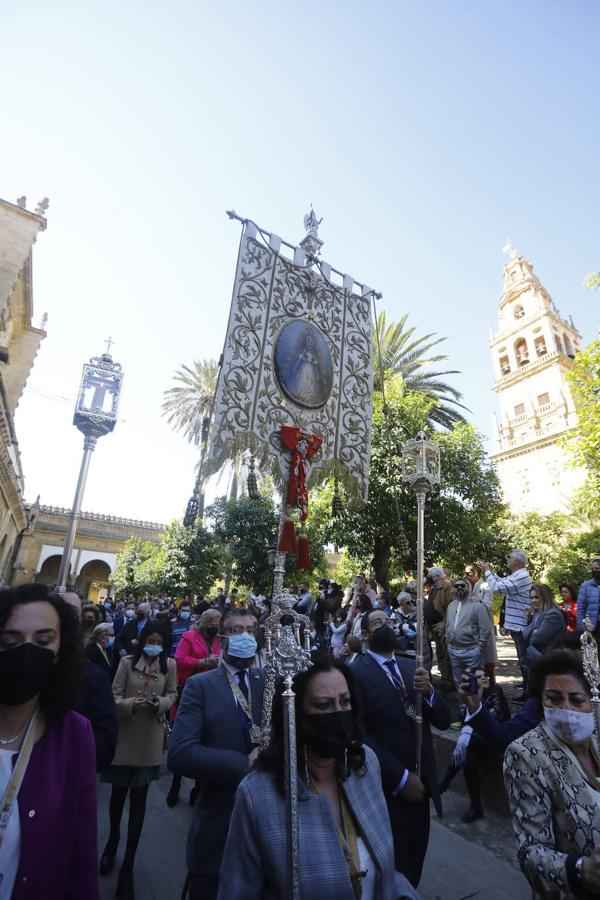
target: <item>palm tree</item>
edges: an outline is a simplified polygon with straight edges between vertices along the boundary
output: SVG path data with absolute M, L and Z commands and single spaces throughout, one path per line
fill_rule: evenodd
M 162 413 L 175 431 L 181 431 L 188 441 L 196 446 L 203 444 L 203 428 L 205 421 L 210 418 L 218 375 L 218 363 L 214 360 L 194 360 L 191 366 L 183 365 L 174 375 L 175 386 L 165 391 L 162 407 Z
M 200 447 L 200 462 L 192 496 L 189 502 L 183 523 L 188 527 L 193 525 L 197 517 L 203 518 L 205 494 L 203 489 L 202 464 L 206 450 L 207 439 L 218 376 L 218 363 L 214 360 L 194 360 L 191 366 L 184 365 L 174 375 L 176 386 L 165 391 L 162 407 L 162 414 L 175 431 L 181 431 L 189 442 Z
M 381 390 L 384 373 L 390 371 L 396 376 L 401 378 L 407 390 L 421 393 L 436 402 L 429 413 L 429 422 L 449 429 L 456 422 L 465 420 L 460 410 L 468 409 L 459 401 L 463 398 L 461 393 L 441 379 L 446 375 L 458 374 L 457 370 L 436 371 L 427 368 L 432 364 L 447 360 L 447 355 L 438 353 L 428 356 L 429 351 L 447 339 L 438 337 L 433 333 L 418 337 L 414 337 L 415 327 L 406 328 L 408 313 L 404 314 L 398 322 L 387 324 L 386 314 L 383 310 L 376 319 L 375 354 L 376 359 L 374 385 L 376 390 Z

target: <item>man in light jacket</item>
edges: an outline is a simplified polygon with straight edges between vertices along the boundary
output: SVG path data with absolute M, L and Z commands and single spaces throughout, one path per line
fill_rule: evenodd
M 447 610 L 445 637 L 453 676 L 458 691 L 463 673 L 468 667 L 473 672 L 482 665 L 483 654 L 491 639 L 491 628 L 488 613 L 483 603 L 473 599 L 470 592 L 470 586 L 464 578 L 455 581 L 453 588 L 453 599 Z

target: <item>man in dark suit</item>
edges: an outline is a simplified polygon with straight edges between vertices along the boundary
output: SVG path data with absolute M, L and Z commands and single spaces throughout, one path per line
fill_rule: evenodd
M 237 787 L 248 771 L 257 751 L 257 731 L 261 721 L 265 671 L 251 667 L 257 651 L 256 636 L 258 629 L 256 618 L 247 610 L 228 609 L 222 614 L 219 631 L 223 650 L 218 668 L 190 677 L 186 682 L 178 710 L 168 752 L 168 768 L 176 774 L 198 780 L 201 785 L 188 838 L 187 861 L 189 876 L 190 900 L 215 900 L 218 892 L 218 877 Z
M 138 605 L 135 617 L 128 620 L 115 641 L 115 657 L 117 666 L 120 657 L 133 654 L 137 648 L 141 632 L 148 621 L 150 616 L 150 605 L 147 601 L 143 601 Z
M 419 882 L 429 839 L 429 798 L 439 805 L 439 792 L 429 723 L 440 729 L 448 728 L 451 721 L 451 712 L 444 700 L 433 691 L 426 668 L 417 669 L 415 661 L 394 655 L 396 634 L 385 611 L 377 609 L 366 612 L 362 621 L 362 637 L 367 643 L 367 649 L 351 666 L 362 708 L 362 717 L 366 743 L 375 751 L 380 763 L 383 787 L 392 826 L 396 867 L 416 888 Z M 423 695 L 423 731 L 421 775 L 416 774 L 416 733 L 415 712 L 417 691 Z

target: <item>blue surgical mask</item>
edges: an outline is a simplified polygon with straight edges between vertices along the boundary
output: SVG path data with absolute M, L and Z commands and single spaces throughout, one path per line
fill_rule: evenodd
M 190 617 L 190 611 L 182 611 L 180 614 L 180 618 L 185 621 L 189 619 Z
M 146 654 L 151 657 L 157 657 L 162 652 L 163 648 L 161 645 L 157 645 L 153 644 L 154 645 L 145 645 L 143 649 Z
M 114 644 L 115 638 L 116 637 L 112 636 L 108 638 L 106 646 L 109 648 L 113 646 Z
M 227 650 L 228 655 L 242 659 L 248 659 L 254 657 L 257 651 L 257 643 L 255 638 L 246 632 L 241 633 L 243 634 L 229 636 Z

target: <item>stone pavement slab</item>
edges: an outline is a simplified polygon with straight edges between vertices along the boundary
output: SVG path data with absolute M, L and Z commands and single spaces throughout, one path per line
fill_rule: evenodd
M 459 822 L 465 807 L 465 798 L 446 794 L 444 798 L 444 819 L 441 823 L 433 814 L 430 844 L 419 891 L 423 900 L 470 900 L 474 898 L 489 900 L 529 900 L 531 893 L 525 880 L 516 866 L 514 849 L 509 823 L 490 816 L 468 827 Z M 160 779 L 149 787 L 146 819 L 135 864 L 136 900 L 179 900 L 186 872 L 185 845 L 192 814 L 188 801 L 193 782 L 183 778 L 179 804 L 170 810 L 165 803 L 171 775 L 163 768 Z M 128 808 L 126 804 L 121 829 L 122 836 L 114 872 L 109 877 L 101 879 L 101 898 L 105 900 L 114 897 L 119 865 L 125 849 Z M 110 785 L 98 784 L 99 825 L 99 853 L 103 850 L 108 834 L 108 804 L 110 796 Z

